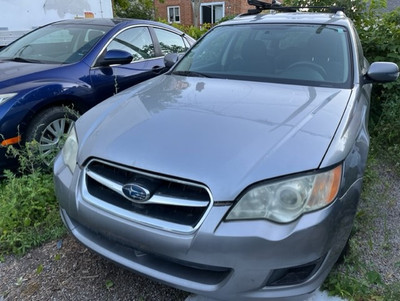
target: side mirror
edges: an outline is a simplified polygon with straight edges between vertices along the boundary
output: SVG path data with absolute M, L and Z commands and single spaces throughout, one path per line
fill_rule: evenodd
M 170 68 L 179 60 L 180 56 L 178 53 L 169 53 L 165 55 L 164 59 L 164 63 L 165 67 Z
M 127 64 L 131 62 L 133 58 L 133 56 L 129 53 L 125 51 L 121 50 L 110 50 L 105 53 L 105 55 L 98 61 L 98 65 L 105 66 L 113 65 L 118 64 Z
M 366 77 L 367 82 L 375 82 L 382 83 L 391 82 L 397 80 L 397 79 L 399 75 L 399 68 L 396 63 L 386 62 L 376 62 L 371 64 L 367 72 Z

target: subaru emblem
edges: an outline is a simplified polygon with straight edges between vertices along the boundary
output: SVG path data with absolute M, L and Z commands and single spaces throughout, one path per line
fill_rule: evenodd
M 134 202 L 142 203 L 146 201 L 150 198 L 151 195 L 149 190 L 135 183 L 129 183 L 124 185 L 123 184 L 122 190 L 125 197 Z

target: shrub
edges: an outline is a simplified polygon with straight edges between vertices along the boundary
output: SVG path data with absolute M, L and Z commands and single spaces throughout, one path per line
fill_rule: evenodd
M 39 245 L 44 242 L 61 236 L 65 231 L 59 216 L 58 205 L 54 193 L 54 185 L 51 175 L 35 172 L 18 177 L 9 171 L 6 171 L 6 177 L 0 187 L 0 211 L 2 216 L 0 220 L 0 254 L 14 253 L 17 254 L 23 254 L 29 249 Z
M 184 32 L 192 37 L 197 40 L 198 39 L 203 35 L 212 27 L 211 24 L 203 24 L 200 28 L 192 25 L 184 25 L 176 23 L 173 23 L 172 26 Z
M 51 165 L 46 165 L 43 160 L 43 157 L 40 151 L 40 144 L 36 141 L 26 142 L 24 146 L 23 144 L 17 146 L 11 145 L 7 147 L 6 156 L 17 159 L 19 164 L 18 169 L 19 174 L 29 174 L 37 172 L 40 173 L 51 173 Z M 58 148 L 54 150 L 54 157 L 59 150 Z
M 10 171 L 5 171 L 5 177 L 0 184 L 0 210 L 1 214 L 0 223 L 0 255 L 11 253 L 18 254 L 23 254 L 29 249 L 47 241 L 61 236 L 66 232 L 59 215 L 59 209 L 54 190 L 54 185 L 51 172 L 51 167 L 43 164 L 42 157 L 39 149 L 39 145 L 36 141 L 32 141 L 18 147 L 9 146 L 7 150 L 7 154 L 18 159 L 20 165 L 19 168 L 18 176 Z
M 377 151 L 383 149 L 395 162 L 399 162 L 400 156 L 400 133 L 398 129 L 400 128 L 400 86 L 398 82 L 383 84 L 374 84 L 371 108 L 370 131 Z M 363 44 L 365 55 L 369 61 L 389 61 L 394 62 L 400 65 L 400 27 L 399 23 L 400 17 L 400 8 L 392 12 L 375 15 L 361 20 L 357 25 L 359 34 Z

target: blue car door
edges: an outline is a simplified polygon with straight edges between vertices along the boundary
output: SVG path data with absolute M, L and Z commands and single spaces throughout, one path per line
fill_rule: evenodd
M 164 66 L 163 56 L 156 56 L 154 44 L 148 26 L 136 26 L 127 29 L 115 36 L 107 46 L 105 51 L 114 50 L 122 50 L 131 54 L 133 58 L 131 63 L 127 64 L 106 66 L 95 66 L 91 68 L 90 74 L 92 86 L 95 90 L 95 96 L 99 101 L 111 96 L 127 88 L 152 77 L 158 75 Z

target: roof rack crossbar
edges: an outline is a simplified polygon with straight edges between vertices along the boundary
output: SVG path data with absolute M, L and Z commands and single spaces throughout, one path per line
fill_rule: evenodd
M 254 8 L 256 9 L 249 9 L 247 14 L 246 15 L 258 14 L 264 10 L 276 10 L 288 12 L 295 12 L 300 9 L 323 10 L 327 10 L 332 13 L 336 13 L 339 11 L 344 11 L 343 7 L 331 6 L 292 6 L 288 7 L 282 6 L 282 5 L 279 1 L 274 0 L 270 3 L 265 2 L 258 0 L 247 0 L 248 4 L 256 7 Z

